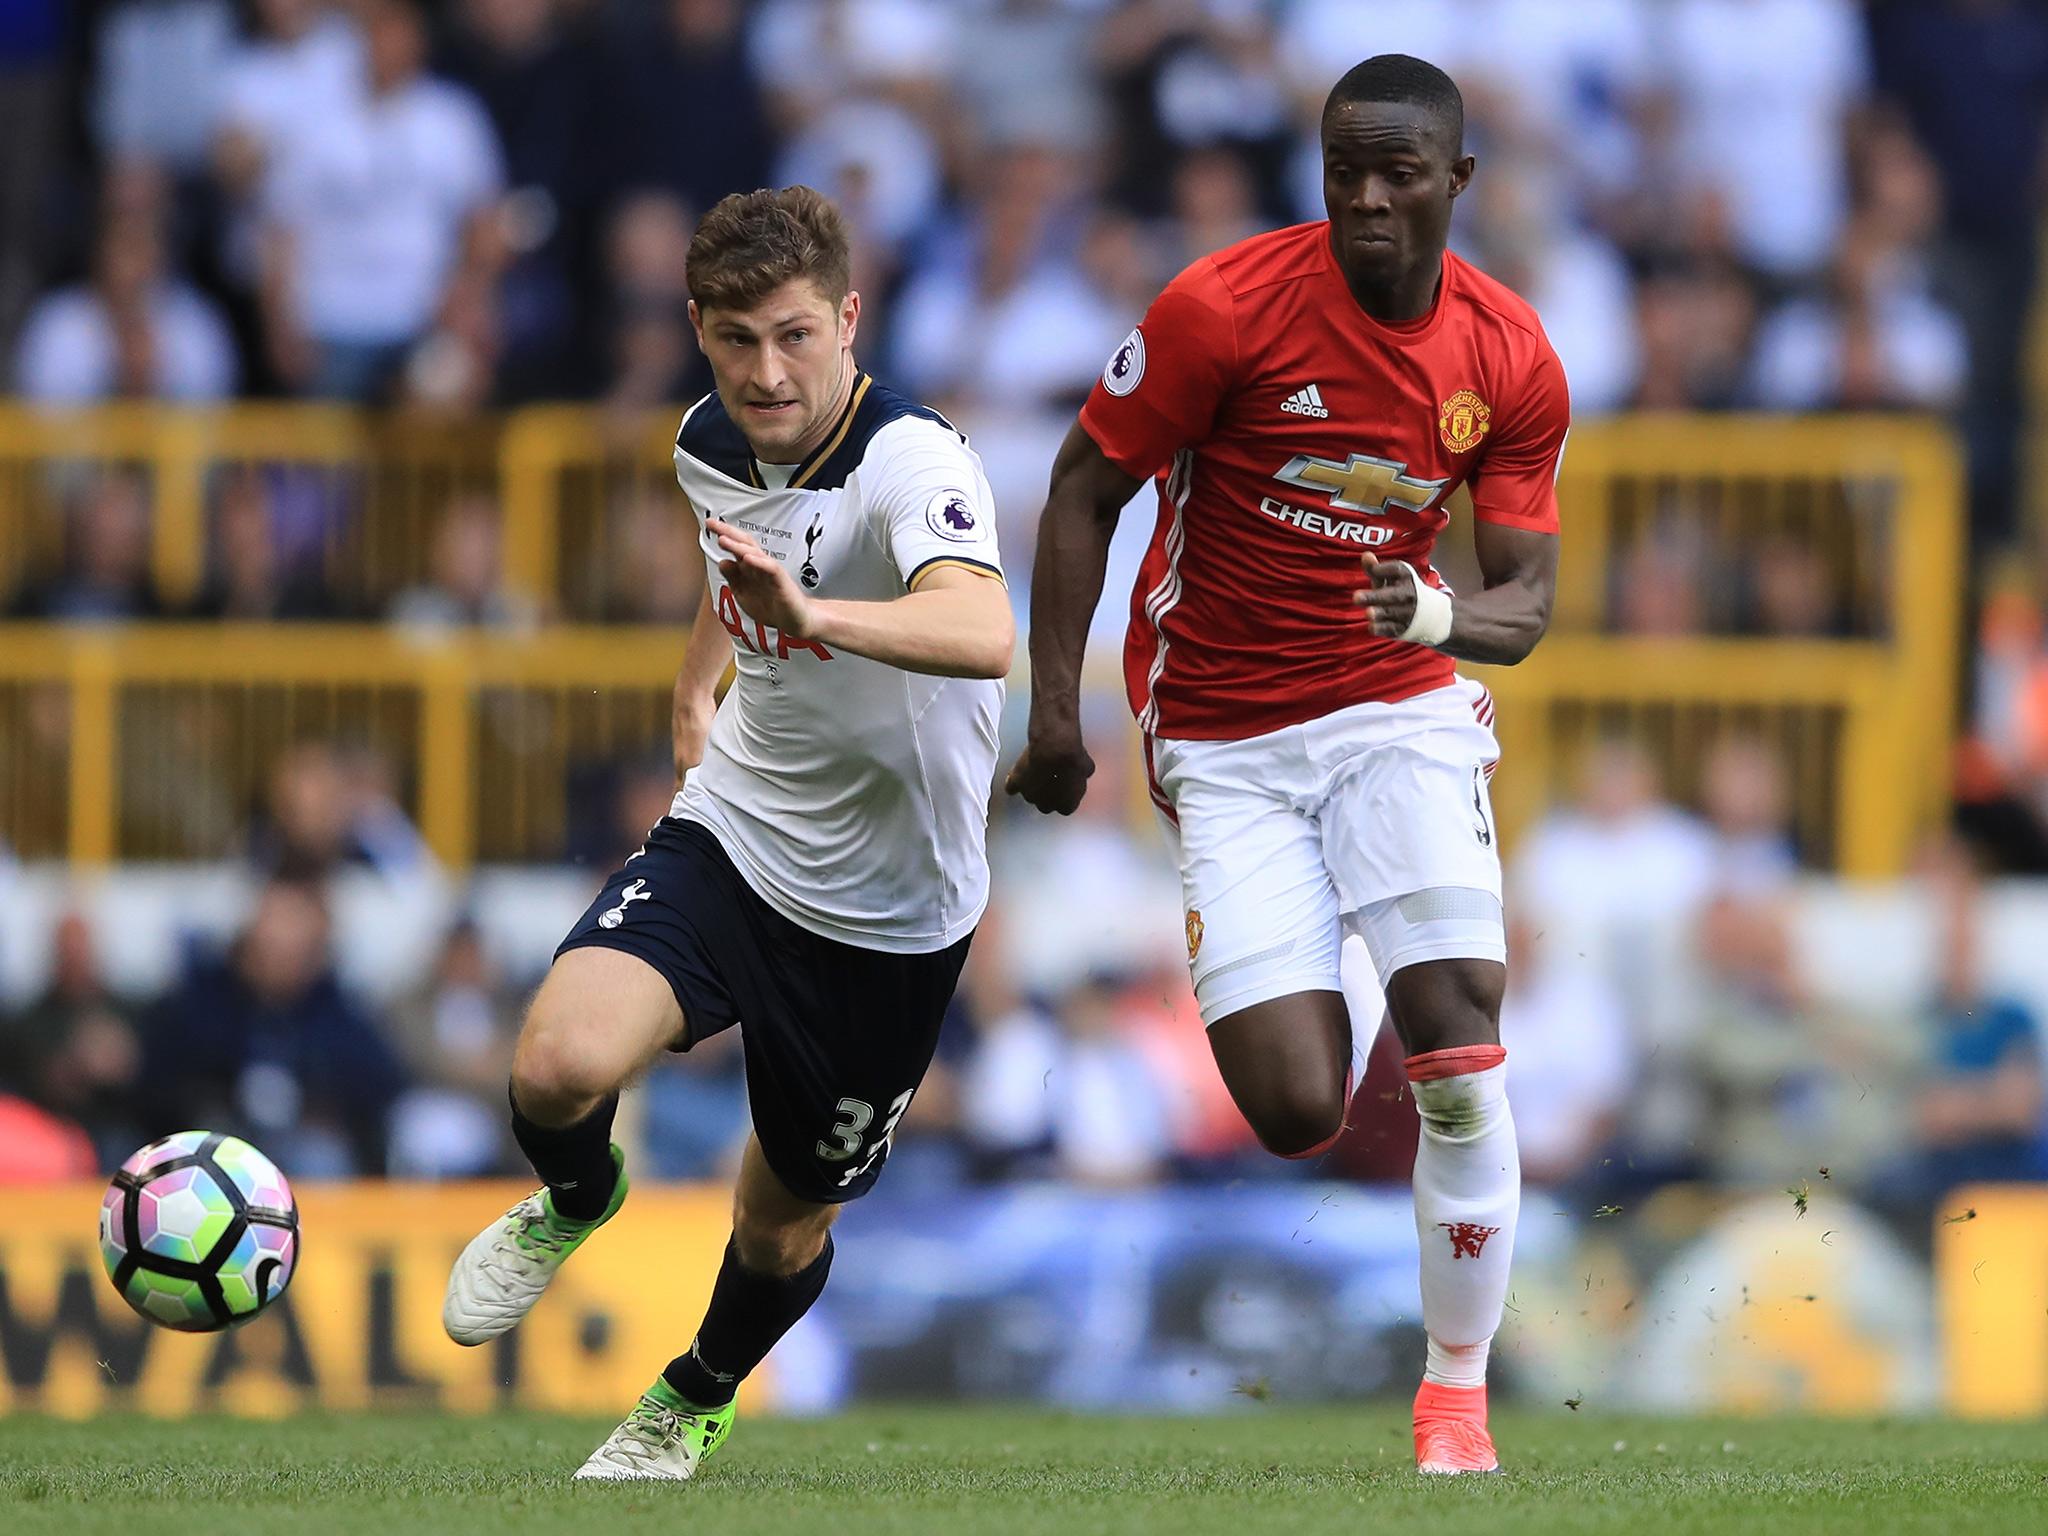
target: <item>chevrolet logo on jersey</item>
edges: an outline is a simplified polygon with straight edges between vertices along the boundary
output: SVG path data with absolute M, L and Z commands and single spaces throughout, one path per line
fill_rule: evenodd
M 1445 479 L 1430 480 L 1407 476 L 1405 463 L 1353 453 L 1344 464 L 1310 455 L 1296 455 L 1274 477 L 1288 485 L 1328 493 L 1333 506 L 1354 511 L 1386 515 L 1390 511 L 1424 512 L 1449 481 Z

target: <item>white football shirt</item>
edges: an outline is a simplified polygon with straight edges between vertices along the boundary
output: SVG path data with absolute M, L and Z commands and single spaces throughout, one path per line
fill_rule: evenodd
M 978 457 L 944 418 L 861 375 L 834 433 L 798 466 L 760 464 L 714 391 L 686 413 L 674 450 L 678 479 L 696 514 L 712 599 L 735 647 L 738 677 L 717 712 L 702 763 L 689 773 L 672 812 L 712 831 L 756 894 L 790 920 L 819 935 L 869 949 L 914 953 L 944 949 L 972 931 L 987 902 L 986 816 L 996 760 L 1002 682 L 918 675 L 811 641 L 792 640 L 746 615 L 720 574 L 721 551 L 702 525 L 713 516 L 747 531 L 810 592 L 825 598 L 884 602 L 904 595 L 922 572 L 943 563 L 967 566 L 1001 579 L 992 495 Z

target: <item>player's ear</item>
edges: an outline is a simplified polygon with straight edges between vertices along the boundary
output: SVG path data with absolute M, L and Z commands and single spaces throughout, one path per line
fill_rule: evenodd
M 1449 180 L 1450 196 L 1454 199 L 1462 193 L 1469 184 L 1476 167 L 1475 157 L 1466 154 L 1452 163 Z
M 687 304 L 688 315 L 700 352 L 709 354 L 705 342 L 702 316 L 697 300 L 691 299 Z
M 842 345 L 850 346 L 855 338 L 861 306 L 859 291 L 850 289 L 840 304 L 840 338 Z

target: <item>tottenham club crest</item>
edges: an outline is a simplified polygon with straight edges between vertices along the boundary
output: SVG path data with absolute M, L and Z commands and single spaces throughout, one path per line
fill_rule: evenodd
M 636 879 L 621 891 L 618 904 L 601 913 L 599 919 L 600 926 L 608 930 L 617 928 L 623 922 L 629 906 L 634 902 L 651 900 L 651 893 L 646 890 L 646 880 Z
M 1107 363 L 1102 376 L 1103 387 L 1111 395 L 1120 397 L 1129 395 L 1139 384 L 1144 374 L 1146 355 L 1144 341 L 1140 330 L 1134 327 Z
M 927 505 L 927 521 L 932 530 L 941 537 L 956 542 L 971 542 L 980 537 L 979 517 L 971 501 L 963 491 L 943 491 L 933 497 Z
M 806 554 L 799 571 L 800 584 L 807 590 L 814 590 L 820 585 L 821 576 L 814 562 L 815 547 L 823 532 L 822 516 L 815 516 L 805 535 Z

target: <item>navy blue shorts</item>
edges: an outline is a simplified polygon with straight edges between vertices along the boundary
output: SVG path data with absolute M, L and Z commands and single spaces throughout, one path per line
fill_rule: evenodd
M 643 850 L 617 871 L 556 951 L 599 946 L 634 955 L 665 976 L 686 1022 L 677 1051 L 740 1024 L 753 1126 L 771 1170 L 799 1198 L 822 1203 L 849 1202 L 872 1188 L 890 1148 L 893 1130 L 927 1071 L 972 935 L 934 953 L 906 954 L 861 948 L 815 934 L 789 920 L 753 892 L 711 831 L 696 823 L 666 817 L 651 830 Z

